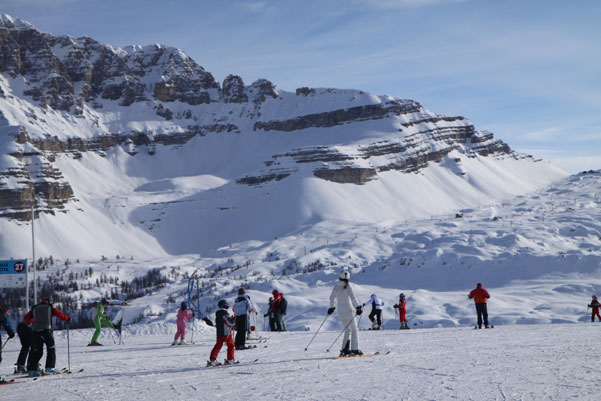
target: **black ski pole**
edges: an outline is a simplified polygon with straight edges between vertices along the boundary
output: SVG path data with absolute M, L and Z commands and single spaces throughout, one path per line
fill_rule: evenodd
M 356 313 L 353 317 L 345 327 L 339 334 L 331 345 L 326 351 L 327 353 L 331 349 L 339 338 L 346 330 L 351 324 L 354 320 L 356 318 L 357 314 Z
M 304 350 L 307 351 L 308 349 L 308 348 L 313 341 L 316 336 L 325 322 L 329 315 L 330 314 L 327 314 L 316 332 L 315 333 L 313 337 L 312 337 L 310 341 L 307 345 Z

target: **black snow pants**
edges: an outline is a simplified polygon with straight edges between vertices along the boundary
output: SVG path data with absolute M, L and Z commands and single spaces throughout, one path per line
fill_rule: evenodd
M 29 365 L 28 370 L 38 370 L 38 364 L 43 354 L 43 346 L 46 345 L 47 351 L 45 368 L 55 368 L 56 358 L 55 347 L 55 343 L 52 330 L 44 329 L 45 330 L 33 331 L 33 346 L 29 360 Z
M 23 322 L 20 322 L 17 327 L 17 332 L 21 345 L 21 349 L 17 360 L 16 365 L 21 366 L 25 366 L 28 361 L 28 357 L 30 354 L 30 350 L 33 345 L 33 332 L 30 326 Z M 26 365 L 29 366 L 29 363 Z
M 237 349 L 245 347 L 245 343 L 248 323 L 248 315 L 240 315 L 236 317 L 236 329 L 235 344 L 235 348 Z
M 488 321 L 487 304 L 485 303 L 475 303 L 476 307 L 478 323 L 478 327 L 482 327 L 483 320 L 485 327 L 489 325 Z
M 373 324 L 374 320 L 374 315 L 377 319 L 377 325 L 380 326 L 381 326 L 381 316 L 382 310 L 380 309 L 376 309 L 375 305 L 372 304 L 372 308 L 371 312 L 368 317 Z

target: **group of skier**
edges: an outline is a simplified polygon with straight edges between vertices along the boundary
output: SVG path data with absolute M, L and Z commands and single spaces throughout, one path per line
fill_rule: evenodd
M 280 293 L 276 290 L 273 290 L 272 295 L 274 296 L 269 298 L 268 305 L 268 310 L 264 317 L 268 317 L 269 321 L 269 327 L 271 331 L 287 331 L 285 320 L 287 309 L 287 301 L 284 297 L 284 293 Z

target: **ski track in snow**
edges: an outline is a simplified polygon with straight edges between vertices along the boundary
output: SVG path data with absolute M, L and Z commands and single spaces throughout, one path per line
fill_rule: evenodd
M 360 342 L 363 352 L 370 352 L 391 350 L 391 354 L 364 358 L 336 359 L 338 343 L 329 354 L 325 352 L 338 333 L 334 331 L 320 332 L 307 352 L 303 351 L 313 333 L 272 333 L 267 346 L 245 351 L 236 351 L 236 357 L 243 363 L 232 367 L 208 368 L 204 366 L 214 342 L 214 333 L 208 329 L 196 336 L 197 343 L 190 346 L 169 346 L 172 336 L 166 334 L 125 336 L 125 345 L 107 345 L 102 348 L 86 348 L 89 330 L 71 331 L 71 366 L 73 370 L 84 368 L 84 372 L 42 379 L 0 388 L 0 397 L 3 401 L 22 400 L 25 391 L 29 400 L 130 400 L 210 400 L 242 399 L 265 400 L 569 400 L 598 400 L 597 379 L 601 371 L 597 366 L 601 346 L 598 340 L 601 324 L 581 324 L 527 325 L 498 326 L 491 330 L 476 330 L 469 328 L 441 328 L 404 331 L 360 331 Z M 16 360 L 19 347 L 17 341 L 10 341 L 4 351 L 0 374 L 8 374 L 12 370 L 11 361 Z M 57 367 L 67 366 L 67 351 L 64 333 L 57 332 Z M 225 349 L 221 350 L 220 359 L 225 358 Z M 258 358 L 257 363 L 243 364 Z

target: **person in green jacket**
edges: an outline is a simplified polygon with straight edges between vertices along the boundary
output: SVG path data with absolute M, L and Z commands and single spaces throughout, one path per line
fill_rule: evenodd
M 103 345 L 97 342 L 99 336 L 101 332 L 101 326 L 112 328 L 120 332 L 121 327 L 113 324 L 107 317 L 104 312 L 104 307 L 109 305 L 109 300 L 105 297 L 98 303 L 97 308 L 97 312 L 93 319 L 95 330 L 89 346 L 99 346 Z

